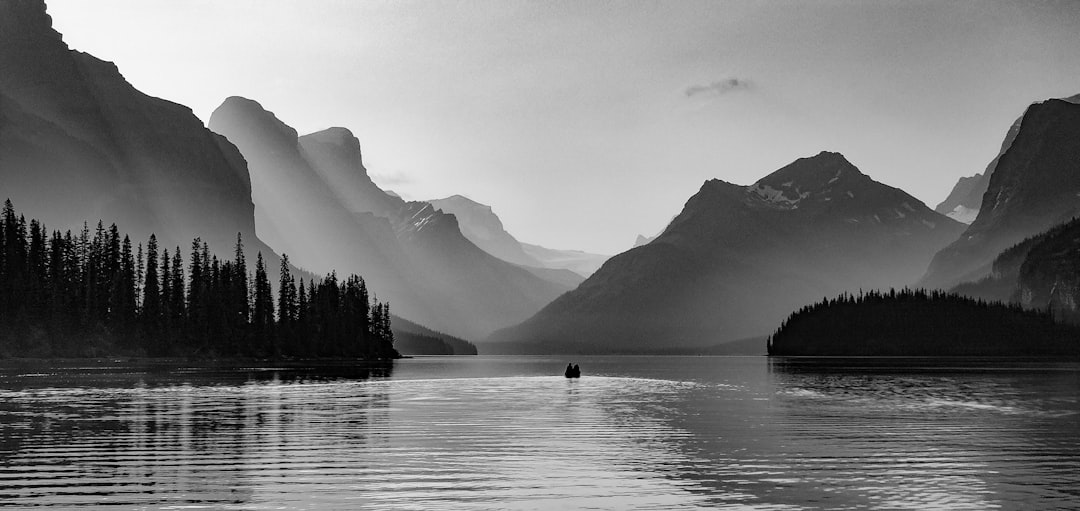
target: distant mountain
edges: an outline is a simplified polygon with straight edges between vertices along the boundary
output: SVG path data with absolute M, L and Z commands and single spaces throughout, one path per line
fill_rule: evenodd
M 961 177 L 947 198 L 934 209 L 938 212 L 966 224 L 972 223 L 977 215 L 983 194 L 985 193 L 988 182 L 984 174 L 980 173 L 970 177 Z
M 381 191 L 370 179 L 361 159 L 359 141 L 346 129 L 334 128 L 302 137 L 253 100 L 235 97 L 227 99 L 211 116 L 209 126 L 237 145 L 250 164 L 256 221 L 260 232 L 276 247 L 280 247 L 299 265 L 317 272 L 333 270 L 362 274 L 383 301 L 389 301 L 395 313 L 452 335 L 469 338 L 482 337 L 495 329 L 524 319 L 569 288 L 543 279 L 528 271 L 487 254 L 463 236 L 455 216 L 440 212 L 427 202 L 407 202 Z
M 590 276 L 602 266 L 611 256 L 585 252 L 578 250 L 567 250 L 553 249 L 526 243 L 522 243 L 522 248 L 527 254 L 536 259 L 546 268 L 570 270 L 584 277 Z
M 490 206 L 476 202 L 460 195 L 455 195 L 447 198 L 428 201 L 435 207 L 441 211 L 455 215 L 465 237 L 487 252 L 503 260 L 520 266 L 540 277 L 564 286 L 569 290 L 580 284 L 608 256 L 601 256 L 574 251 L 556 251 L 522 243 L 505 230 L 500 218 L 495 214 Z
M 907 193 L 871 180 L 838 153 L 823 152 L 813 157 L 800 159 L 747 187 L 716 180 L 708 181 L 656 240 L 612 258 L 576 289 L 560 297 L 523 324 L 494 333 L 487 343 L 512 343 L 522 351 L 551 352 L 630 352 L 661 348 L 703 346 L 767 333 L 791 311 L 822 296 L 843 291 L 904 285 L 916 280 L 933 253 L 958 237 L 963 225 L 931 210 Z
M 393 317 L 391 322 L 394 338 L 394 346 L 400 354 L 409 356 L 416 355 L 477 355 L 477 350 L 476 346 L 465 340 L 429 329 L 400 317 Z
M 634 244 L 633 244 L 632 248 L 634 248 L 645 245 L 656 239 L 656 236 L 651 237 L 647 237 L 639 234 L 635 240 Z
M 1080 105 L 1061 100 L 1050 100 L 1032 105 L 1025 113 L 1013 139 L 1006 139 L 1007 150 L 992 164 L 993 168 L 977 217 L 960 238 L 935 256 L 921 284 L 930 287 L 948 288 L 963 282 L 977 281 L 990 273 L 992 261 L 1006 248 L 1080 214 L 1080 174 L 1077 170 L 1077 163 L 1080 159 Z
M 257 237 L 248 168 L 239 151 L 224 138 L 208 130 L 188 107 L 144 95 L 126 81 L 115 65 L 69 48 L 52 26 L 43 1 L 7 0 L 0 2 L 0 199 L 9 198 L 28 216 L 42 219 L 49 229 L 80 229 L 84 221 L 114 222 L 133 236 L 133 243 L 145 243 L 151 231 L 157 234 L 161 248 L 183 247 L 185 253 L 196 235 L 224 254 L 230 254 L 240 232 L 253 261 L 255 251 L 262 251 L 276 270 L 278 257 Z
M 460 195 L 454 195 L 447 198 L 427 201 L 439 210 L 455 215 L 464 236 L 488 253 L 505 261 L 520 265 L 534 267 L 544 267 L 539 260 L 527 254 L 522 248 L 521 243 L 505 230 L 500 218 L 492 211 L 491 207 L 477 202 Z
M 1002 156 L 1010 148 L 1018 133 L 1024 117 L 1022 115 L 1009 127 L 998 154 L 988 165 L 983 173 L 976 174 L 970 177 L 961 177 L 947 198 L 935 208 L 935 211 L 967 224 L 971 224 L 977 216 L 982 203 L 983 197 L 989 186 L 990 177 L 997 167 Z M 1072 103 L 1080 103 L 1080 94 L 1065 98 L 1061 100 Z

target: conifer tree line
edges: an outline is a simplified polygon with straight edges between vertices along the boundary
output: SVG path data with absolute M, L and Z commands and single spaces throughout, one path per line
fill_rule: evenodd
M 1080 327 L 1056 322 L 1050 310 L 1028 309 L 1016 304 L 975 299 L 944 291 L 906 288 L 899 290 L 861 292 L 857 295 L 846 293 L 805 306 L 792 313 L 767 341 L 769 355 L 804 356 L 1021 356 L 1080 355 Z
M 397 357 L 390 327 L 390 306 L 371 297 L 363 279 L 355 274 L 341 281 L 334 272 L 320 280 L 297 281 L 290 271 L 287 256 L 283 256 L 278 276 L 278 293 L 275 299 L 269 271 L 260 252 L 251 272 L 239 233 L 232 260 L 220 260 L 200 238 L 193 240 L 186 259 L 180 247 L 160 248 L 154 235 L 136 246 L 114 224 L 106 228 L 100 220 L 92 232 L 86 223 L 80 233 L 49 231 L 38 221 L 17 214 L 9 199 L 0 214 L 0 356 L 69 357 L 118 355 L 162 357 L 181 356 L 290 357 L 328 357 L 382 359 Z

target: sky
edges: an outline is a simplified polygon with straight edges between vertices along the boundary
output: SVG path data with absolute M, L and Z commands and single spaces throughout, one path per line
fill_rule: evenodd
M 366 166 L 376 183 L 414 201 L 460 194 L 491 206 L 519 241 L 613 255 L 631 247 L 637 234 L 656 235 L 708 178 L 747 185 L 792 161 L 824 150 L 839 151 L 873 179 L 903 189 L 934 208 L 960 177 L 981 172 L 996 153 L 1009 126 L 1031 102 L 1080 93 L 1080 2 L 904 1 L 564 1 L 128 0 L 47 0 L 54 24 L 71 47 L 116 63 L 126 78 L 143 92 L 189 106 L 205 122 L 228 95 L 252 98 L 303 134 L 335 126 L 348 127 L 360 140 Z

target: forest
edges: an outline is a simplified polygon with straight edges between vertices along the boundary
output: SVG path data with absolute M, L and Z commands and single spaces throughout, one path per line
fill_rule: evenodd
M 1080 327 L 1056 322 L 1049 311 L 1026 309 L 1018 305 L 984 301 L 942 291 L 904 289 L 866 292 L 858 295 L 846 294 L 805 306 L 790 315 L 767 341 L 769 355 L 776 356 L 1080 356 Z
M 137 246 L 113 224 L 107 228 L 99 221 L 92 233 L 86 223 L 80 233 L 52 231 L 35 219 L 28 222 L 7 199 L 0 218 L 0 357 L 87 357 L 110 356 L 159 357 L 360 358 L 379 361 L 396 357 L 388 304 L 374 300 L 361 277 L 352 275 L 340 281 L 334 272 L 319 280 L 295 281 L 286 255 L 282 257 L 276 297 L 261 252 L 250 271 L 239 233 L 232 260 L 220 260 L 200 238 L 193 239 L 186 264 L 180 246 L 171 250 L 159 247 L 155 235 Z

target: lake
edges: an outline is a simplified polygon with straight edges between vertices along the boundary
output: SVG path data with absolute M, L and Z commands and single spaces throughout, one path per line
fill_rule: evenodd
M 0 506 L 99 507 L 169 509 L 811 509 L 879 508 L 896 509 L 1080 508 L 1080 364 L 1049 362 L 829 360 L 747 357 L 480 357 L 405 358 L 388 368 L 203 367 L 66 361 L 62 366 L 0 364 Z M 561 374 L 569 361 L 580 364 L 584 377 L 572 381 Z

